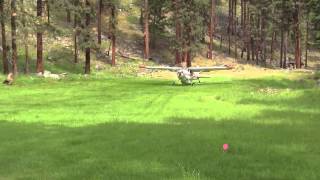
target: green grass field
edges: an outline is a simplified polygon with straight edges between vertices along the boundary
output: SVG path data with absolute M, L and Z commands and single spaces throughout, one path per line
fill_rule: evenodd
M 225 179 L 236 180 L 261 179 L 316 180 L 320 179 L 320 89 L 315 87 L 314 82 L 308 80 L 302 81 L 284 78 L 284 76 L 270 76 L 256 79 L 248 78 L 235 78 L 220 76 L 204 80 L 204 83 L 196 86 L 171 86 L 172 80 L 128 77 L 124 78 L 107 75 L 100 75 L 88 77 L 74 75 L 60 81 L 39 79 L 34 77 L 21 77 L 12 87 L 0 86 L 0 179 L 126 179 Z M 226 154 L 221 150 L 224 143 L 230 144 L 230 149 Z

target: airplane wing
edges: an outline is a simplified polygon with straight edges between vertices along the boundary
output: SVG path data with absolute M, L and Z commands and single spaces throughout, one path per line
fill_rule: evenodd
M 205 67 L 192 67 L 188 68 L 190 71 L 195 72 L 208 72 L 212 71 L 225 70 L 229 70 L 233 68 L 225 65 L 220 65 L 222 66 Z
M 146 68 L 144 69 L 155 70 L 164 70 L 171 71 L 175 72 L 180 70 L 183 68 L 179 67 L 159 67 L 161 66 L 157 67 L 147 66 L 143 68 Z

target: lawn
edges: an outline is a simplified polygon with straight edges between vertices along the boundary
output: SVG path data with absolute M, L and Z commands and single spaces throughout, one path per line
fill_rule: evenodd
M 223 76 L 207 79 L 202 84 L 195 86 L 172 86 L 170 80 L 132 77 L 123 78 L 109 75 L 95 75 L 88 77 L 75 75 L 60 81 L 39 79 L 34 77 L 21 77 L 12 87 L 0 86 L 0 179 L 126 179 L 225 179 L 236 180 L 261 179 L 316 180 L 320 179 L 320 89 L 315 87 L 314 82 L 291 79 L 279 75 L 257 78 L 238 78 Z M 229 152 L 222 152 L 222 146 L 225 142 L 231 146 Z

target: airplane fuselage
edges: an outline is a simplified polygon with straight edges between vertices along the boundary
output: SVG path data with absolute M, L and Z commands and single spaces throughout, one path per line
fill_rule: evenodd
M 182 69 L 178 71 L 177 74 L 178 78 L 183 85 L 193 85 L 193 80 L 198 80 L 200 83 L 199 79 L 201 78 L 196 74 L 191 72 L 190 70 L 186 69 Z

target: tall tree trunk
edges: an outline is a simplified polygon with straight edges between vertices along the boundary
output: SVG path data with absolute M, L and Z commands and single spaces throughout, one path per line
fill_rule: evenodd
M 24 17 L 26 13 L 25 8 L 24 0 L 21 0 L 21 12 L 23 13 L 22 22 L 24 38 L 25 57 L 25 66 L 24 70 L 25 74 L 29 74 L 29 51 L 28 42 L 29 44 L 28 39 L 28 30 L 26 28 L 26 18 Z
M 274 52 L 276 37 L 276 32 L 274 29 L 272 36 L 271 46 L 270 50 L 271 48 L 270 53 L 270 62 L 272 65 L 272 63 L 274 59 Z
M 295 28 L 294 26 L 295 36 L 295 58 L 296 68 L 301 68 L 301 40 L 300 23 L 300 0 L 297 0 L 295 5 L 294 22 Z
M 186 54 L 186 57 L 187 67 L 191 67 L 192 65 L 191 52 L 189 49 Z
M 150 49 L 149 46 L 150 42 L 149 27 L 149 7 L 148 0 L 144 0 L 144 30 L 144 58 L 145 60 L 149 60 L 150 56 L 150 51 L 149 53 Z
M 211 0 L 211 8 L 210 17 L 209 32 L 209 39 L 210 37 L 209 47 L 208 58 L 212 60 L 213 56 L 213 39 L 214 27 L 215 11 L 215 0 Z
M 4 17 L 5 16 L 4 11 L 4 0 L 0 0 L 0 22 L 1 28 L 2 44 L 2 54 L 3 68 L 3 72 L 4 74 L 8 74 L 9 73 L 9 69 L 7 56 L 7 52 L 6 35 L 6 31 Z
M 18 74 L 17 59 L 17 46 L 16 42 L 17 38 L 16 31 L 16 21 L 17 11 L 16 4 L 16 0 L 11 0 L 11 21 L 12 39 L 12 70 L 14 75 L 16 75 Z
M 115 11 L 117 10 L 114 8 L 117 8 L 113 5 L 111 8 L 111 18 L 113 19 L 112 22 L 112 33 L 111 37 L 112 45 L 112 63 L 111 61 L 112 66 L 115 66 L 116 64 L 116 26 L 114 22 L 116 17 Z
M 251 59 L 254 63 L 255 59 L 255 52 L 256 50 L 255 45 L 255 41 L 253 33 L 253 29 L 255 28 L 254 24 L 254 20 L 253 13 L 252 15 L 250 11 L 250 7 L 248 4 L 248 8 L 249 24 L 249 28 L 248 35 L 249 33 L 248 39 L 249 37 L 249 43 L 250 47 L 248 49 L 252 50 L 250 51 L 251 55 Z
M 241 12 L 241 21 L 240 23 L 242 30 L 244 26 L 244 0 L 240 0 Z
M 232 16 L 233 18 L 232 13 L 232 5 L 233 3 L 232 2 L 234 1 L 230 0 L 229 0 L 229 7 L 228 22 L 228 53 L 230 56 L 231 52 L 231 40 L 232 26 L 231 28 L 232 24 Z
M 253 37 L 249 38 L 252 40 L 250 40 L 251 44 L 251 48 L 250 46 L 251 52 L 251 54 L 252 58 L 251 56 L 253 63 L 255 60 L 255 51 L 256 53 L 255 41 Z
M 90 57 L 91 53 L 91 49 L 87 44 L 87 47 L 85 49 L 85 74 L 90 74 L 91 70 L 91 55 Z M 90 36 L 89 32 L 90 20 L 90 12 L 87 11 L 85 17 L 85 25 L 87 33 L 85 39 L 86 44 L 89 40 Z M 87 8 L 90 8 L 90 4 L 89 0 L 85 0 L 85 4 Z
M 185 59 L 186 58 L 187 67 L 191 67 L 192 65 L 191 49 L 191 42 L 192 34 L 191 36 L 192 31 L 191 27 L 190 22 L 186 24 L 186 32 L 187 38 L 187 42 L 186 46 L 187 45 L 186 55 Z
M 101 41 L 103 40 L 101 40 L 102 28 L 102 22 L 101 24 L 102 20 L 102 16 L 103 2 L 102 0 L 99 0 L 99 3 L 97 19 L 98 23 L 97 21 L 98 26 L 97 24 L 98 34 L 98 44 L 101 45 Z
M 285 33 L 284 38 L 284 57 L 283 55 L 284 58 L 282 67 L 285 68 L 287 68 L 287 63 L 288 57 L 287 56 L 288 48 L 288 44 L 289 30 Z
M 25 74 L 29 74 L 30 72 L 30 67 L 29 69 L 30 62 L 29 57 L 29 53 L 28 40 L 26 44 L 25 42 L 25 69 L 24 70 Z
M 307 17 L 306 28 L 306 32 L 305 47 L 305 67 L 308 67 L 308 59 L 309 43 L 309 23 L 310 25 L 309 18 L 309 14 L 307 11 Z
M 43 37 L 42 28 L 40 27 L 38 27 L 37 32 L 37 60 L 36 69 L 37 73 L 42 73 L 44 72 L 43 59 L 43 42 L 42 35 Z M 42 4 L 42 0 L 37 0 L 37 17 L 40 19 L 42 19 L 42 8 L 43 8 Z M 41 25 L 38 26 L 42 26 L 42 23 Z
M 267 65 L 266 56 L 266 36 L 267 32 L 266 27 L 266 22 L 267 24 L 265 14 L 268 13 L 264 10 L 262 10 L 261 19 L 261 35 L 260 33 L 261 41 L 261 55 L 264 67 L 265 66 Z
M 233 27 L 234 43 L 234 47 L 235 59 L 239 58 L 238 57 L 238 53 L 237 40 L 237 26 L 238 22 L 237 15 L 237 0 L 234 0 L 234 4 L 233 6 L 234 10 L 233 14 L 234 18 L 233 19 L 234 22 L 233 25 L 234 23 Z
M 244 50 L 247 54 L 248 52 L 248 47 L 247 43 L 248 45 L 247 38 L 248 35 L 247 30 L 247 4 L 246 0 L 242 0 L 242 16 L 243 20 L 242 25 L 242 42 L 243 40 L 242 54 L 241 56 L 243 57 Z
M 247 61 L 250 61 L 251 57 L 251 51 L 253 51 L 253 49 L 251 49 L 251 21 L 250 8 L 248 3 L 250 2 L 246 0 L 245 1 L 245 38 L 244 36 L 246 43 L 247 57 Z
M 174 17 L 175 21 L 175 36 L 176 34 L 175 40 L 177 44 L 179 44 L 181 40 L 181 23 L 179 19 L 179 13 L 180 15 L 179 6 L 179 0 L 172 0 L 175 11 Z M 182 60 L 182 54 L 180 50 L 180 47 L 176 47 L 175 50 L 175 64 L 181 64 Z
M 74 13 L 74 63 L 78 63 L 78 41 L 77 43 L 78 39 L 79 32 L 78 29 L 78 21 L 79 21 L 76 13 Z M 79 4 L 79 0 L 74 0 L 74 5 L 76 8 Z
M 282 26 L 281 31 L 281 36 L 280 51 L 280 68 L 283 68 L 283 62 L 284 48 L 284 30 Z M 283 25 L 283 21 L 282 19 L 282 23 Z
M 78 63 L 78 43 L 77 45 L 78 34 L 77 29 L 74 35 L 74 63 Z
M 112 41 L 112 66 L 115 66 L 116 64 L 116 37 L 113 33 L 112 35 L 112 39 L 111 37 Z
M 70 23 L 71 23 L 71 13 L 69 8 L 67 7 L 66 11 L 67 13 L 67 22 Z
M 50 19 L 50 0 L 48 0 L 46 1 L 47 11 L 47 21 L 49 25 L 51 24 Z
M 141 7 L 140 10 L 140 16 L 139 21 L 141 26 L 143 27 L 144 23 L 144 8 Z

